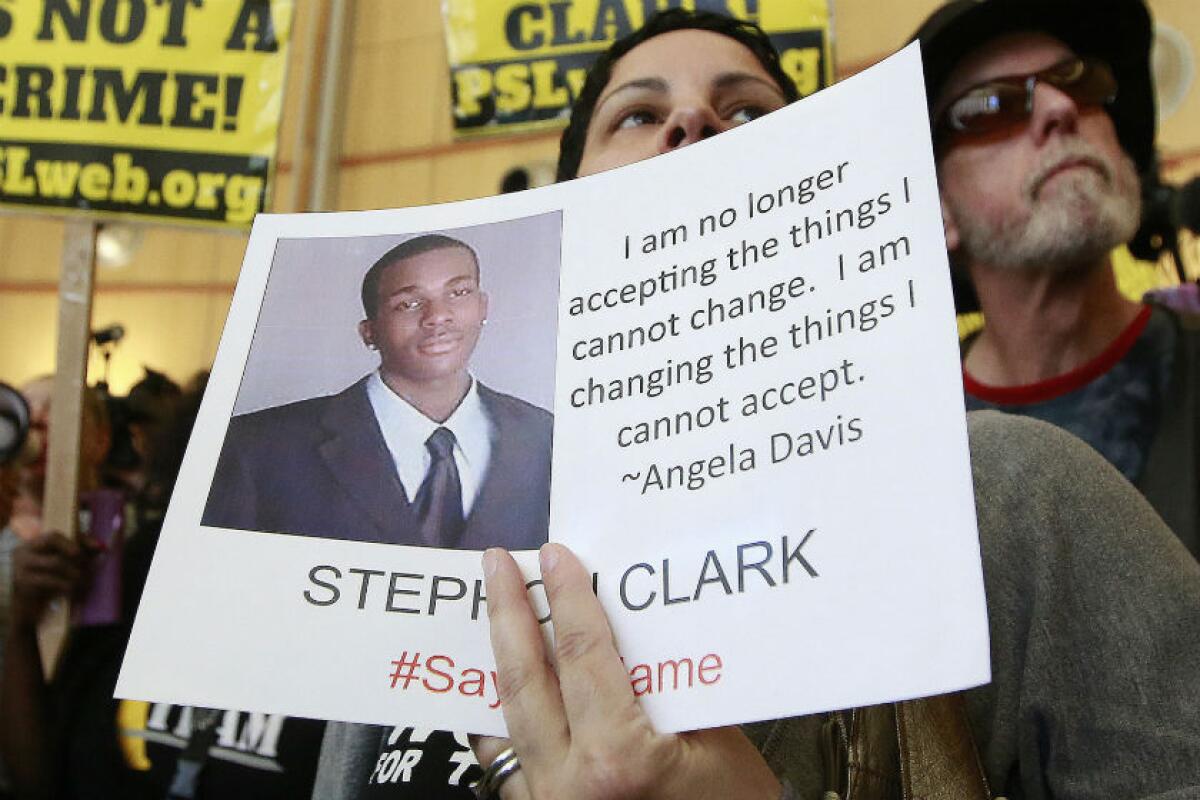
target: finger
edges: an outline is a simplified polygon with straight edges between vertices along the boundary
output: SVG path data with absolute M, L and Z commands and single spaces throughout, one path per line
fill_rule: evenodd
M 31 571 L 60 574 L 71 579 L 77 578 L 81 571 L 82 566 L 80 560 L 69 556 L 63 553 L 51 550 L 28 550 L 14 557 L 14 574 Z
M 55 558 L 49 559 L 32 558 L 24 561 L 14 567 L 13 574 L 14 585 L 19 584 L 29 577 L 37 575 L 57 577 L 67 585 L 72 585 L 79 580 L 81 573 L 79 566 L 71 562 Z
M 29 557 L 42 558 L 51 558 L 64 561 L 78 561 L 81 556 L 81 550 L 76 543 L 55 535 L 46 535 L 23 546 L 16 551 Z
M 634 697 L 627 673 L 618 654 L 607 618 L 593 590 L 590 576 L 572 552 L 564 546 L 552 543 L 544 546 L 541 552 L 542 574 L 553 620 L 558 678 L 568 722 L 573 737 L 588 732 L 600 734 L 609 733 L 614 720 L 642 719 L 642 713 Z
M 484 554 L 484 568 L 491 639 L 498 674 L 497 683 L 503 713 L 515 750 L 530 769 L 551 769 L 564 758 L 569 744 L 569 733 L 559 692 L 558 680 L 547 658 L 537 616 L 530 605 L 523 576 L 510 554 L 500 548 L 492 548 Z
M 82 551 L 76 541 L 56 532 L 43 532 L 29 542 L 28 548 L 30 552 L 46 555 L 55 554 L 68 559 L 76 559 L 80 557 Z
M 62 576 L 66 580 L 76 580 L 83 571 L 83 565 L 77 560 L 69 558 L 58 553 L 47 553 L 29 552 L 24 554 L 19 558 L 14 558 L 13 569 L 13 581 L 18 581 L 23 574 L 50 574 Z
M 46 595 L 66 595 L 73 589 L 74 582 L 67 579 L 61 574 L 52 572 L 33 572 L 26 572 L 16 589 L 23 593 L 36 593 Z
M 471 734 L 468 738 L 478 763 L 485 769 L 492 763 L 499 754 L 512 745 L 511 740 L 506 738 Z
M 486 771 L 499 755 L 512 746 L 510 739 L 496 737 L 471 735 L 469 739 L 476 758 L 480 765 Z M 532 797 L 527 781 L 520 768 L 515 772 L 510 774 L 502 783 L 501 794 L 503 800 L 525 800 Z

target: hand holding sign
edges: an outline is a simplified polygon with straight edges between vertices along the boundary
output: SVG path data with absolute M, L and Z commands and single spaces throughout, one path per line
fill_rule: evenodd
M 678 734 L 657 733 L 635 697 L 606 618 L 592 590 L 590 576 L 568 548 L 551 543 L 540 550 L 541 571 L 555 623 L 554 669 L 544 646 L 540 628 L 515 560 L 504 550 L 490 549 L 484 557 L 492 643 L 497 665 L 502 706 L 511 739 L 483 738 L 474 743 L 480 764 L 489 764 L 510 745 L 517 754 L 522 767 L 505 782 L 505 798 L 575 797 L 604 798 L 652 796 L 662 798 L 778 798 L 781 786 L 762 758 L 736 726 Z

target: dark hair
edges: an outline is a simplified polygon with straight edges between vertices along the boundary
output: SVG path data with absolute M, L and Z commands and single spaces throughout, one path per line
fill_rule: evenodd
M 597 100 L 610 80 L 613 67 L 626 53 L 655 36 L 678 30 L 695 29 L 717 33 L 733 39 L 749 49 L 778 86 L 789 103 L 799 99 L 799 93 L 794 83 L 782 70 L 777 52 L 767 35 L 758 25 L 713 12 L 671 9 L 655 14 L 640 28 L 615 42 L 592 63 L 579 95 L 573 104 L 569 122 L 561 137 L 556 179 L 560 181 L 576 178 L 585 146 L 587 133 Z
M 468 244 L 452 237 L 440 234 L 426 234 L 406 240 L 385 252 L 368 270 L 363 279 L 361 290 L 361 298 L 364 311 L 367 319 L 374 319 L 378 308 L 378 287 L 384 270 L 396 263 L 431 251 L 454 248 L 463 249 L 470 254 L 475 265 L 477 278 L 479 274 L 479 261 L 477 253 Z

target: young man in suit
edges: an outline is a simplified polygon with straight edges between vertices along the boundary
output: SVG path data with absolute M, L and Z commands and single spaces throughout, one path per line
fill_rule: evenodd
M 379 257 L 361 283 L 364 314 L 358 331 L 365 346 L 379 353 L 380 367 L 336 395 L 314 398 L 235 417 L 227 434 L 203 519 L 205 525 L 352 540 L 466 549 L 500 545 L 516 549 L 537 547 L 547 539 L 552 415 L 517 398 L 491 390 L 472 377 L 467 366 L 487 318 L 488 298 L 481 288 L 479 258 L 469 244 L 434 233 L 406 240 Z

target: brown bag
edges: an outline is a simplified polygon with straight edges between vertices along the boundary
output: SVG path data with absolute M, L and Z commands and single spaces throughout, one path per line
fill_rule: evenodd
M 825 800 L 991 800 L 991 794 L 967 720 L 962 695 L 955 693 L 916 700 L 859 708 L 831 715 L 824 732 L 826 783 Z

